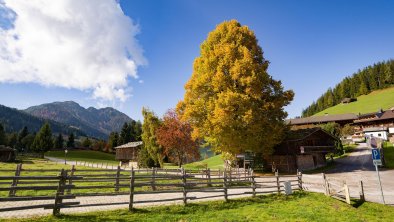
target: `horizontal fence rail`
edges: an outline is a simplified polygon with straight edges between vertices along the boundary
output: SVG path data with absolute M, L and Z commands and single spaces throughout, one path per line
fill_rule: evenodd
M 0 212 L 5 211 L 22 210 L 38 208 L 53 209 L 53 215 L 59 215 L 62 208 L 105 205 L 98 203 L 82 204 L 78 201 L 65 202 L 83 196 L 96 196 L 129 195 L 128 201 L 129 209 L 133 210 L 134 204 L 173 201 L 181 201 L 186 204 L 191 200 L 214 198 L 222 198 L 227 201 L 230 196 L 239 196 L 275 193 L 285 193 L 285 182 L 289 183 L 292 190 L 302 189 L 302 182 L 301 175 L 281 175 L 277 173 L 273 176 L 255 176 L 252 170 L 237 169 L 225 170 L 218 170 L 204 169 L 200 170 L 174 169 L 160 169 L 156 168 L 123 170 L 119 165 L 116 169 L 79 169 L 75 166 L 68 170 L 55 170 L 51 169 L 33 170 L 23 169 L 22 165 L 18 164 L 15 170 L 0 170 L 0 172 L 7 172 L 14 176 L 0 176 L 0 202 L 10 201 L 53 200 L 53 203 L 23 206 L 0 208 Z M 142 199 L 136 200 L 136 195 L 171 194 L 165 198 L 159 195 L 154 199 Z M 125 201 L 111 204 L 125 204 Z

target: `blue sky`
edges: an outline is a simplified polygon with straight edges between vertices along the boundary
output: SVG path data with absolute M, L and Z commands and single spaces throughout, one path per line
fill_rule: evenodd
M 394 2 L 390 1 L 237 1 L 180 0 L 152 1 L 141 0 L 130 1 L 120 0 L 122 11 L 139 26 L 140 32 L 136 37 L 142 50 L 147 63 L 138 67 L 138 80 L 129 77 L 127 82 L 132 95 L 125 102 L 115 101 L 104 102 L 107 105 L 111 105 L 135 119 L 141 119 L 141 107 L 148 107 L 161 115 L 183 98 L 184 91 L 183 87 L 192 72 L 193 61 L 199 54 L 199 46 L 216 25 L 226 20 L 235 19 L 254 31 L 264 52 L 264 57 L 271 62 L 268 73 L 276 79 L 281 80 L 285 89 L 292 89 L 295 93 L 295 99 L 286 109 L 290 117 L 300 115 L 302 110 L 330 87 L 332 87 L 346 76 L 351 75 L 359 69 L 377 62 L 394 58 L 394 12 Z M 0 104 L 21 109 L 33 105 L 56 101 L 74 100 L 85 107 L 96 106 L 102 102 L 92 98 L 90 90 L 67 89 L 59 86 L 43 86 L 36 83 L 16 83 L 2 82 L 0 86 Z

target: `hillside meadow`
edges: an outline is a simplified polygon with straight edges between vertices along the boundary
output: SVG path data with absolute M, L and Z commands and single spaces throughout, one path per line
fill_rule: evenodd
M 357 101 L 347 104 L 339 104 L 335 106 L 326 109 L 322 111 L 315 114 L 314 116 L 321 116 L 326 114 L 337 114 L 352 113 L 359 114 L 359 113 L 363 114 L 367 113 L 376 112 L 380 109 L 386 110 L 394 107 L 394 87 L 389 88 L 372 92 L 370 94 L 357 97 Z

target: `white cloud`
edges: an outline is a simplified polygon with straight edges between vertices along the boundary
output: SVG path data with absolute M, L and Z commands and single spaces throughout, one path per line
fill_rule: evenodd
M 16 83 L 25 82 L 36 83 L 48 86 L 54 86 L 77 89 L 87 91 L 92 91 L 93 98 L 101 100 L 116 100 L 125 101 L 129 95 L 127 81 L 129 77 L 137 78 L 137 67 L 146 63 L 142 49 L 139 45 L 136 36 L 139 32 L 139 27 L 128 17 L 124 14 L 119 4 L 114 0 L 30 0 L 26 1 L 18 0 L 0 0 L 0 17 L 8 18 L 14 25 L 7 28 L 0 28 L 0 82 L 12 82 Z

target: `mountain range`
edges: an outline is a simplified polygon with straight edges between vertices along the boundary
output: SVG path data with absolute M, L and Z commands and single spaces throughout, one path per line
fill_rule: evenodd
M 30 107 L 24 110 L 18 110 L 6 107 L 11 115 L 9 114 L 6 118 L 1 111 L 0 114 L 0 122 L 9 122 L 4 125 L 13 125 L 12 130 L 18 130 L 29 122 L 33 122 L 41 126 L 41 122 L 48 120 L 55 126 L 60 125 L 66 130 L 71 129 L 80 131 L 80 134 L 86 134 L 87 136 L 99 138 L 103 139 L 107 139 L 111 131 L 119 131 L 125 122 L 129 122 L 133 120 L 125 114 L 115 109 L 110 107 L 98 109 L 91 107 L 86 109 L 73 101 L 66 101 L 64 102 L 54 102 Z M 23 123 L 19 123 L 17 118 L 15 116 L 25 116 Z M 31 126 L 29 128 L 34 129 L 38 127 Z

